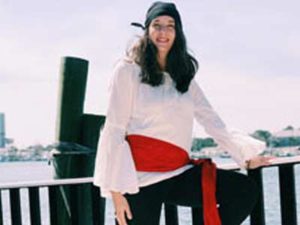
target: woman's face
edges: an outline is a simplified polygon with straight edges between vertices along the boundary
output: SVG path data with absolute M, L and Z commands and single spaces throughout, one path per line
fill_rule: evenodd
M 176 34 L 175 27 L 175 22 L 173 18 L 169 16 L 159 16 L 154 19 L 151 22 L 149 26 L 149 37 L 150 39 L 157 48 L 159 54 L 163 54 L 167 55 L 170 50 L 171 49 L 175 39 Z

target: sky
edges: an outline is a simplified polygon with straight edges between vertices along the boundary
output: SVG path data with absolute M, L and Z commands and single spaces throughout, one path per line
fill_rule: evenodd
M 78 1 L 80 0 L 50 1 L 29 0 L 25 1 L 9 0 L 0 0 L 0 112 L 5 113 L 6 137 L 15 139 L 15 145 L 48 144 L 55 142 L 55 128 L 57 108 L 59 76 L 61 59 L 66 56 L 79 57 L 89 61 L 89 69 L 85 108 L 85 113 L 105 114 L 108 94 L 107 89 L 113 67 L 116 61 L 124 55 L 127 47 L 142 32 L 137 28 L 129 26 L 131 22 L 143 22 L 146 11 L 153 1 L 145 0 L 134 0 L 130 1 L 116 0 L 107 1 L 101 0 Z M 300 52 L 300 16 L 298 12 L 300 2 L 296 0 L 283 1 L 279 0 L 183 0 L 174 1 L 181 14 L 185 33 L 190 51 L 198 60 L 201 65 L 196 78 L 211 103 L 229 128 L 235 128 L 247 133 L 260 129 L 278 131 L 290 125 L 300 129 L 300 74 L 299 70 Z M 195 136 L 204 136 L 202 127 L 197 125 L 194 132 Z

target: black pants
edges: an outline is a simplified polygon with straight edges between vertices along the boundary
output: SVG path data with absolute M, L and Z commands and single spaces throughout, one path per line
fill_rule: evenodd
M 129 203 L 133 215 L 133 219 L 128 221 L 128 225 L 159 225 L 162 204 L 165 203 L 184 206 L 201 207 L 202 205 L 201 174 L 201 166 L 194 166 L 194 167 L 177 176 L 149 186 L 141 188 L 139 193 L 125 196 Z M 217 191 L 216 195 L 219 206 L 219 212 L 221 219 L 223 225 L 240 225 L 250 213 L 256 202 L 259 192 L 259 191 L 255 183 L 247 176 L 236 172 L 217 169 Z

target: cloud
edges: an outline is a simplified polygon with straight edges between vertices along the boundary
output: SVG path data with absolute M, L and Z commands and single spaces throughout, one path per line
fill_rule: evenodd
M 33 83 L 28 83 L 25 85 L 22 83 L 6 84 L 0 83 L 0 101 L 1 103 L 0 112 L 5 113 L 6 123 L 6 137 L 15 139 L 17 145 L 28 145 L 36 143 L 40 143 L 47 144 L 54 141 L 55 122 L 57 93 L 57 86 L 55 82 L 37 82 Z
M 292 76 L 273 77 L 267 76 L 258 76 L 254 74 L 248 74 L 247 71 L 235 70 L 217 65 L 211 64 L 202 67 L 198 76 L 198 81 L 205 91 L 212 104 L 224 119 L 228 125 L 236 128 L 243 129 L 249 133 L 257 129 L 265 129 L 273 131 L 279 130 L 290 124 L 300 128 L 299 116 L 300 112 L 299 100 L 300 96 L 299 90 L 300 88 L 300 77 Z
M 96 64 L 97 69 L 105 71 L 105 67 L 112 64 L 112 62 L 121 51 L 121 46 L 123 54 L 129 34 L 122 24 L 121 18 L 116 10 L 111 6 L 101 7 L 101 10 L 94 12 L 87 10 L 76 10 L 64 18 L 61 18 L 63 10 L 57 10 L 57 16 L 49 11 L 50 15 L 46 16 L 40 14 L 38 10 L 42 11 L 46 9 L 39 5 L 33 7 L 33 12 L 25 10 L 20 13 L 13 22 L 11 14 L 1 15 L 7 25 L 3 31 L 0 40 L 1 56 L 0 67 L 1 81 L 16 80 L 20 81 L 35 80 L 49 80 L 57 79 L 60 58 L 63 56 L 74 56 L 87 59 Z M 14 13 L 19 12 L 17 9 Z M 36 17 L 41 20 L 36 20 Z
M 55 118 L 57 85 L 59 76 L 61 56 L 75 56 L 90 60 L 87 94 L 85 107 L 87 112 L 104 114 L 107 103 L 107 86 L 114 63 L 123 53 L 130 38 L 141 32 L 129 26 L 131 21 L 143 22 L 145 13 L 152 1 L 148 0 L 128 2 L 124 1 L 98 1 L 94 0 L 84 3 L 78 0 L 70 1 L 32 1 L 0 0 L 0 18 L 2 28 L 0 38 L 0 93 L 1 111 L 7 112 L 9 135 L 20 139 L 33 141 L 53 137 Z M 250 131 L 261 128 L 277 130 L 290 124 L 300 127 L 297 116 L 300 112 L 296 99 L 300 97 L 297 91 L 300 83 L 298 66 L 299 56 L 299 22 L 299 1 L 288 1 L 288 3 L 280 1 L 232 1 L 232 5 L 225 1 L 196 1 L 188 0 L 183 2 L 178 0 L 177 5 L 182 15 L 188 43 L 200 62 L 199 81 L 215 107 L 230 125 Z
M 218 64 L 222 63 L 236 67 L 244 68 L 252 74 L 275 76 L 285 76 L 283 75 L 295 76 L 299 76 L 298 64 L 299 58 L 294 58 L 298 51 L 292 52 L 287 51 L 287 43 L 291 42 L 295 42 L 290 48 L 298 45 L 297 42 L 299 22 L 299 15 L 294 8 L 300 7 L 300 3 L 296 1 L 289 1 L 289 5 L 279 1 L 266 1 L 262 2 L 250 1 L 234 1 L 234 4 L 230 4 L 226 1 L 218 1 L 218 5 L 213 1 L 206 1 L 198 4 L 198 6 L 185 6 L 186 18 L 185 28 L 188 32 L 189 39 L 189 45 L 191 48 L 201 60 L 212 61 Z
M 300 33 L 299 31 L 297 31 L 292 32 L 288 39 L 287 43 L 286 54 L 287 54 L 294 58 L 297 62 L 297 64 L 299 63 L 300 59 L 300 42 L 299 44 L 300 37 Z

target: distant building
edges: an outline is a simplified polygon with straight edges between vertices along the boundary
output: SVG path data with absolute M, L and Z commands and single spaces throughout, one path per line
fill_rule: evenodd
M 283 138 L 296 137 L 300 137 L 300 130 L 298 129 L 289 129 L 287 130 L 283 130 L 276 132 L 275 132 L 271 135 L 276 138 Z
M 276 147 L 283 147 L 296 146 L 300 146 L 300 130 L 298 129 L 285 129 L 287 130 L 283 130 L 276 132 L 273 133 L 270 142 L 271 142 L 271 146 Z
M 5 120 L 4 113 L 0 113 L 0 148 L 5 148 Z

